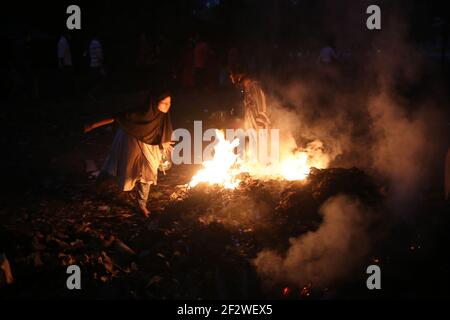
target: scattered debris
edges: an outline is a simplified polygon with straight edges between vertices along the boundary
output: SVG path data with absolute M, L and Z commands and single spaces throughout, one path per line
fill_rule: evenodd
M 98 209 L 100 211 L 110 211 L 111 208 L 110 207 L 106 205 L 101 205 L 103 206 L 99 206 Z
M 19 267 L 15 278 L 24 277 L 39 270 L 38 283 L 47 284 L 57 268 L 75 264 L 82 266 L 88 273 L 86 290 L 104 285 L 111 286 L 117 284 L 136 298 L 182 298 L 187 299 L 216 298 L 257 298 L 265 295 L 261 288 L 261 281 L 250 263 L 262 248 L 270 248 L 282 252 L 289 247 L 289 239 L 316 229 L 322 222 L 317 209 L 330 197 L 339 193 L 351 194 L 368 204 L 376 203 L 380 197 L 377 186 L 369 176 L 357 169 L 328 169 L 313 171 L 306 181 L 255 180 L 248 176 L 244 177 L 239 187 L 233 190 L 202 184 L 189 190 L 185 185 L 170 185 L 158 184 L 153 190 L 154 194 L 149 201 L 150 208 L 161 207 L 161 212 L 153 211 L 151 219 L 147 220 L 133 213 L 131 203 L 112 184 L 105 189 L 106 198 L 87 192 L 76 194 L 68 187 L 63 201 L 50 198 L 41 198 L 36 206 L 37 212 L 30 211 L 28 220 L 24 220 L 25 215 L 15 217 L 9 225 L 15 236 L 21 238 L 21 246 L 16 251 L 15 262 Z M 301 298 L 311 296 L 312 285 L 306 285 L 303 289 L 278 288 L 275 297 Z M 15 290 L 18 296 L 26 288 L 17 286 Z M 45 296 L 46 289 L 32 294 Z M 30 230 L 22 233 L 25 227 Z
M 300 290 L 300 294 L 301 296 L 307 298 L 305 297 L 310 297 L 312 292 L 312 283 L 308 283 L 307 285 L 303 286 L 304 287 Z

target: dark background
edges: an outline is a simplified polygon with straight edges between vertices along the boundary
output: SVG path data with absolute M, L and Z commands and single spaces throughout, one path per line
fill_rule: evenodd
M 373 2 L 344 0 L 339 2 L 304 0 L 285 0 L 239 1 L 175 0 L 169 1 L 127 2 L 123 1 L 79 1 L 75 3 L 65 1 L 51 2 L 9 2 L 2 5 L 0 34 L 3 48 L 1 53 L 3 63 L 14 60 L 14 43 L 31 32 L 34 44 L 33 64 L 38 68 L 56 68 L 55 50 L 56 42 L 63 31 L 68 16 L 65 12 L 68 5 L 75 4 L 80 6 L 82 14 L 82 30 L 70 31 L 73 60 L 76 72 L 80 72 L 87 63 L 82 57 L 93 31 L 98 32 L 107 53 L 106 63 L 111 70 L 129 70 L 133 65 L 139 34 L 145 32 L 151 42 L 163 45 L 165 59 L 173 66 L 178 62 L 182 48 L 188 38 L 200 33 L 214 47 L 220 60 L 230 46 L 236 45 L 242 48 L 252 48 L 253 53 L 267 52 L 275 60 L 274 64 L 282 64 L 288 50 L 299 48 L 313 50 L 319 49 L 330 35 L 336 38 L 337 47 L 363 50 L 373 39 L 384 34 L 379 32 L 369 32 L 364 28 L 367 15 L 364 10 Z M 448 46 L 448 12 L 445 8 L 445 1 L 377 1 L 382 7 L 383 29 L 389 28 L 389 15 L 401 16 L 407 28 L 407 35 L 419 44 L 423 44 L 429 55 L 440 61 Z M 275 43 L 282 52 L 271 52 Z

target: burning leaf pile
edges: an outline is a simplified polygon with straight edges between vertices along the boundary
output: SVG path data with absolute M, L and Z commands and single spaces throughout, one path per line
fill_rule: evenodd
M 231 141 L 226 140 L 223 132 L 216 129 L 216 143 L 212 159 L 203 162 L 203 168 L 196 173 L 189 184 L 191 188 L 196 186 L 200 183 L 207 183 L 213 185 L 218 185 L 228 189 L 235 189 L 241 183 L 241 174 L 248 174 L 252 177 L 267 180 L 304 180 L 310 172 L 312 167 L 322 169 L 327 168 L 330 161 L 329 157 L 324 151 L 324 146 L 320 140 L 316 140 L 309 143 L 306 148 L 294 148 L 295 142 L 290 139 L 283 143 L 279 161 L 263 163 L 256 158 L 249 156 L 252 152 L 251 150 L 247 150 L 245 155 L 236 152 L 236 148 L 239 147 L 240 142 L 237 138 Z M 261 153 L 261 150 L 253 150 L 254 153 Z
M 1 233 L 10 245 L 4 249 L 9 260 L 16 283 L 5 291 L 9 296 L 39 296 L 43 297 L 77 295 L 64 289 L 66 265 L 79 264 L 86 276 L 83 283 L 83 297 L 97 297 L 112 298 L 116 297 L 143 298 L 252 298 L 271 297 L 282 298 L 285 285 L 275 286 L 274 292 L 265 289 L 253 263 L 259 252 L 268 249 L 284 252 L 289 248 L 289 239 L 318 229 L 322 222 L 318 210 L 322 203 L 334 195 L 342 193 L 353 195 L 369 205 L 377 202 L 377 189 L 371 178 L 358 169 L 326 169 L 312 171 L 305 181 L 272 180 L 256 180 L 245 174 L 239 175 L 240 183 L 234 190 L 202 183 L 193 188 L 186 186 L 160 186 L 156 192 L 160 194 L 153 202 L 163 203 L 166 207 L 147 220 L 131 213 L 124 201 L 107 202 L 108 210 L 104 210 L 105 203 L 101 199 L 93 198 L 82 201 L 75 201 L 69 206 L 61 206 L 59 211 L 49 209 L 50 203 L 43 204 L 41 212 L 28 216 L 26 220 L 13 218 Z M 298 296 L 290 295 L 289 299 L 306 297 L 298 286 Z
M 247 230 L 270 231 L 287 239 L 318 226 L 321 220 L 317 212 L 320 206 L 328 199 L 339 194 L 351 195 L 370 205 L 375 205 L 379 197 L 377 187 L 373 180 L 359 169 L 327 169 L 319 170 L 313 168 L 307 179 L 294 181 L 282 180 L 257 180 L 246 174 L 240 174 L 238 177 L 241 182 L 235 189 L 229 189 L 207 183 L 202 183 L 193 188 L 186 186 L 178 186 L 176 191 L 171 195 L 172 203 L 166 208 L 166 212 L 183 215 L 184 219 L 196 219 L 205 225 L 214 222 L 224 224 L 231 229 Z M 272 241 L 268 239 L 268 244 Z

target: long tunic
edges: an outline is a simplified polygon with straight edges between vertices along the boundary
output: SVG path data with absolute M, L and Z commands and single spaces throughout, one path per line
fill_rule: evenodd
M 113 176 L 117 177 L 119 188 L 124 191 L 128 191 L 132 190 L 138 181 L 153 184 L 157 184 L 157 178 L 158 168 L 161 158 L 161 152 L 158 145 L 149 145 L 125 133 L 123 129 L 119 128 L 116 134 L 110 151 L 106 159 L 102 170 Z
M 259 129 L 268 128 L 270 124 L 269 117 L 267 111 L 266 98 L 264 92 L 256 81 L 251 81 L 248 87 L 244 87 L 244 123 L 245 129 Z

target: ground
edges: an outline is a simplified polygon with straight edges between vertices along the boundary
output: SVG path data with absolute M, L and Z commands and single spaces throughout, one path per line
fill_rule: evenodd
M 349 279 L 326 288 L 279 283 L 269 288 L 256 272 L 252 261 L 262 248 L 269 247 L 282 253 L 287 247 L 289 238 L 317 230 L 323 222 L 316 209 L 330 196 L 340 193 L 351 194 L 373 208 L 383 204 L 383 191 L 377 181 L 359 169 L 338 169 L 316 172 L 307 184 L 249 181 L 237 191 L 229 192 L 201 186 L 187 196 L 182 186 L 188 182 L 198 167 L 193 165 L 176 166 L 160 178 L 158 186 L 153 189 L 149 203 L 152 215 L 147 219 L 134 212 L 132 193 L 120 193 L 112 182 L 98 184 L 86 171 L 86 160 L 92 160 L 100 168 L 114 136 L 114 127 L 103 128 L 86 135 L 82 130 L 85 121 L 100 118 L 138 100 L 140 93 L 123 93 L 106 96 L 101 104 L 84 100 L 11 103 L 2 112 L 4 123 L 2 138 L 6 151 L 0 214 L 0 251 L 5 252 L 15 280 L 14 284 L 0 289 L 0 296 L 6 298 L 153 298 L 160 299 L 183 298 L 266 298 L 287 299 L 332 298 L 449 297 L 447 286 L 450 282 L 449 261 L 447 256 L 449 203 L 443 201 L 439 190 L 433 190 L 421 195 L 420 206 L 414 219 L 397 218 L 386 223 L 386 233 L 367 255 L 360 269 Z M 174 126 L 191 125 L 193 119 L 205 119 L 226 104 L 212 108 L 208 101 L 223 101 L 214 93 L 208 93 L 200 99 L 194 95 L 181 95 L 174 102 Z M 365 286 L 365 266 L 374 263 L 379 264 L 383 269 L 382 292 L 369 292 Z M 81 265 L 83 275 L 81 292 L 66 290 L 66 267 L 71 264 Z M 258 216 L 259 205 L 253 212 L 232 205 L 250 200 L 266 205 L 265 215 Z

